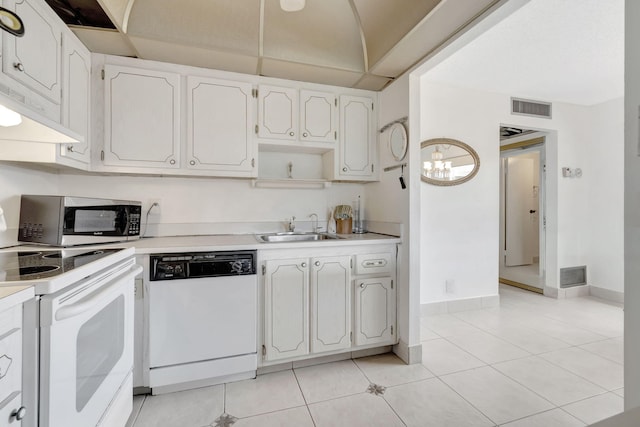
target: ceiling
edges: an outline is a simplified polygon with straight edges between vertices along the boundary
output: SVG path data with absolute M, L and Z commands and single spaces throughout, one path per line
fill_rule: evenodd
M 47 0 L 85 45 L 93 52 L 135 57 L 236 72 L 373 90 L 380 90 L 462 30 L 472 21 L 505 0 L 307 0 L 303 10 L 295 12 L 284 12 L 276 0 Z
M 624 0 L 536 0 L 529 2 L 430 70 L 425 76 L 428 80 L 534 100 L 561 102 L 589 106 L 624 96 Z

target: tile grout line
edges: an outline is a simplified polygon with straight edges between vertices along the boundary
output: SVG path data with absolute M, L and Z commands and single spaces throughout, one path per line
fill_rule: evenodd
M 297 376 L 295 368 L 292 367 L 291 370 L 293 374 L 297 384 L 300 392 L 303 398 L 304 403 L 311 420 L 314 426 L 315 427 L 317 427 L 315 419 L 314 419 L 309 407 L 309 404 L 300 384 L 299 380 Z

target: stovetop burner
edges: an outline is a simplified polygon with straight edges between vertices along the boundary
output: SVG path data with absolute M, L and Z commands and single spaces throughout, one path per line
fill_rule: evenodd
M 0 252 L 0 281 L 18 281 L 39 279 L 53 277 L 64 273 L 118 251 L 121 249 L 84 250 L 80 249 L 63 249 L 57 250 Z

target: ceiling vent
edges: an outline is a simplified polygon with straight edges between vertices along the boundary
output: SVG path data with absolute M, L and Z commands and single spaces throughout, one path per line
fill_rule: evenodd
M 550 103 L 521 99 L 515 98 L 511 98 L 511 114 L 533 116 L 543 118 L 551 118 L 552 108 L 552 104 Z

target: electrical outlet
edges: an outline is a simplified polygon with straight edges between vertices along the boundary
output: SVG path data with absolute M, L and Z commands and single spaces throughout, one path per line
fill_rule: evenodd
M 150 199 L 149 202 L 149 215 L 156 215 L 156 216 L 161 214 L 161 200 L 159 199 Z
M 446 293 L 450 293 L 451 294 L 455 293 L 455 281 L 452 279 L 447 279 L 445 282 L 445 287 Z

